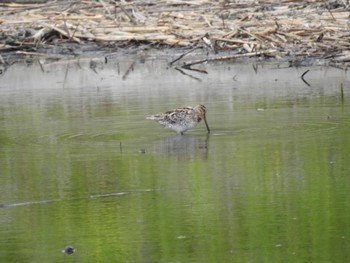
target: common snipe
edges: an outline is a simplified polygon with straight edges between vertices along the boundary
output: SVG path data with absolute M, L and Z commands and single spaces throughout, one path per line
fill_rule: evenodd
M 187 106 L 168 111 L 164 113 L 153 115 L 146 118 L 149 119 L 154 120 L 164 127 L 173 130 L 179 134 L 183 135 L 183 132 L 192 129 L 203 119 L 205 123 L 208 133 L 211 133 L 206 119 L 206 107 L 200 104 L 194 107 Z

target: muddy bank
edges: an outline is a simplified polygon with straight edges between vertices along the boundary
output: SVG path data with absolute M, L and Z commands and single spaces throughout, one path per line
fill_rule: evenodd
M 252 57 L 282 59 L 287 59 L 295 63 L 306 60 L 315 60 L 346 68 L 350 60 L 349 1 L 344 0 L 334 1 L 295 1 L 291 0 L 279 1 L 274 0 L 258 1 L 211 1 L 201 0 L 195 1 L 173 0 L 153 1 L 155 0 L 118 2 L 104 0 L 94 1 L 66 1 L 34 1 L 34 3 L 0 3 L 1 22 L 0 43 L 1 64 L 8 63 L 19 58 L 46 57 L 60 58 L 69 56 L 106 55 L 116 52 L 136 52 L 140 48 L 149 50 L 176 49 L 180 53 L 191 51 L 199 52 L 205 59 L 214 60 Z

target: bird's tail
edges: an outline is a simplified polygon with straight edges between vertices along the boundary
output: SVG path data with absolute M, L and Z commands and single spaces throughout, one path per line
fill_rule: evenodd
M 156 120 L 156 121 L 161 119 L 163 118 L 159 115 L 153 115 L 145 118 L 151 120 Z
M 154 120 L 154 117 L 152 116 L 148 116 L 150 117 L 145 117 L 147 118 L 145 119 Z

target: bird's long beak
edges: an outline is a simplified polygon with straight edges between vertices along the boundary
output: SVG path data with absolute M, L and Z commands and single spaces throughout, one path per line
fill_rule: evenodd
M 203 118 L 208 132 L 208 135 L 210 133 L 210 129 L 207 122 L 205 114 Z

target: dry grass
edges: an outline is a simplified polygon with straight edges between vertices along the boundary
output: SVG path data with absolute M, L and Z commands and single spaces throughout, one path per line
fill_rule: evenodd
M 175 0 L 113 1 L 104 0 L 88 1 L 73 1 L 66 0 L 49 2 L 44 4 L 22 4 L 0 3 L 1 42 L 0 47 L 1 52 L 12 51 L 34 54 L 40 48 L 49 48 L 57 44 L 74 42 L 79 44 L 100 43 L 111 43 L 116 46 L 120 45 L 149 43 L 165 45 L 173 47 L 192 47 L 205 46 L 218 53 L 229 50 L 234 51 L 234 55 L 251 56 L 268 56 L 277 58 L 290 57 L 305 57 L 325 59 L 330 61 L 346 63 L 350 61 L 350 12 L 348 0 L 334 1 L 319 1 L 315 0 L 301 1 L 286 0 L 244 1 L 213 1 L 199 0 L 195 1 Z

